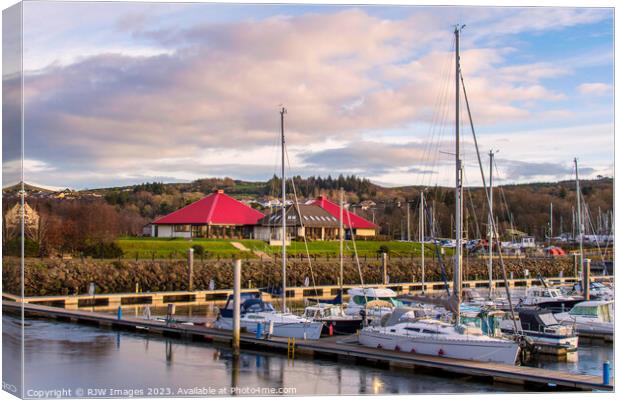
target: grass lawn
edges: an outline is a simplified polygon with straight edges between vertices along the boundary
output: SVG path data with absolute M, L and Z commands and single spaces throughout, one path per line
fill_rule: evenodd
M 123 250 L 126 258 L 144 258 L 185 258 L 188 250 L 191 246 L 199 245 L 203 247 L 206 253 L 204 258 L 229 258 L 238 255 L 242 256 L 255 257 L 251 252 L 243 252 L 239 250 L 232 245 L 230 240 L 204 239 L 196 239 L 188 240 L 184 239 L 150 238 L 121 238 L 115 241 Z M 264 242 L 256 240 L 238 240 L 249 248 L 255 247 Z
M 250 257 L 257 257 L 250 252 L 243 252 L 232 246 L 231 241 L 239 242 L 251 250 L 257 250 L 270 254 L 278 254 L 282 251 L 278 246 L 269 246 L 266 242 L 258 240 L 195 239 L 189 240 L 178 238 L 174 239 L 164 238 L 121 238 L 116 241 L 123 250 L 126 258 L 140 258 L 144 259 L 153 258 L 185 258 L 187 250 L 194 245 L 199 245 L 203 247 L 206 253 L 204 258 L 230 258 L 235 256 Z M 393 241 L 370 241 L 356 240 L 357 252 L 359 256 L 376 256 L 380 246 L 387 246 L 392 257 L 420 257 L 420 243 L 413 243 Z M 339 250 L 339 241 L 315 241 L 308 243 L 308 250 L 311 255 L 322 257 L 337 257 Z M 307 252 L 303 241 L 293 241 L 287 249 L 289 255 L 303 255 Z M 344 248 L 346 256 L 352 256 L 354 252 L 353 242 L 349 240 L 344 242 Z M 434 245 L 425 244 L 425 255 L 432 256 L 434 252 Z M 453 249 L 445 249 L 446 256 L 452 254 Z

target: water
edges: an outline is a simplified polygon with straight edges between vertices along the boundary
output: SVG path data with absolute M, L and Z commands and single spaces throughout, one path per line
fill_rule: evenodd
M 111 330 L 45 319 L 28 318 L 25 329 L 25 387 L 27 397 L 39 396 L 46 390 L 68 389 L 85 397 L 178 396 L 230 395 L 235 387 L 243 394 L 293 394 L 300 395 L 444 393 L 506 392 L 524 390 L 518 386 L 494 386 L 486 381 L 473 378 L 452 376 L 441 372 L 441 377 L 412 370 L 392 370 L 346 361 L 311 359 L 289 360 L 283 355 L 244 350 L 237 367 L 233 361 L 230 350 L 221 346 Z M 540 361 L 545 368 L 567 369 L 601 375 L 602 359 L 611 358 L 612 346 L 593 346 L 580 349 L 576 362 Z M 3 318 L 3 340 L 19 334 L 19 319 L 5 314 Z M 191 308 L 193 314 L 208 310 Z M 11 351 L 5 351 L 5 357 L 11 357 Z M 177 311 L 190 310 L 180 306 Z

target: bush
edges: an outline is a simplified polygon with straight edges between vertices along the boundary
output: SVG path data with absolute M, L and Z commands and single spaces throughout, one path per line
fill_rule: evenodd
M 205 254 L 205 250 L 203 246 L 198 244 L 194 245 L 192 247 L 193 251 L 194 249 L 194 254 L 197 256 L 202 256 Z
M 17 237 L 5 243 L 3 247 L 3 254 L 10 256 L 21 256 L 21 237 Z M 36 257 L 40 255 L 40 248 L 38 243 L 28 238 L 25 238 L 24 243 L 24 255 L 27 257 Z
M 92 245 L 86 246 L 83 250 L 83 256 L 89 256 L 95 258 L 119 258 L 123 256 L 124 252 L 117 243 L 113 242 L 99 242 Z
M 379 249 L 377 251 L 378 254 L 384 253 L 389 254 L 389 247 L 386 245 L 380 245 Z

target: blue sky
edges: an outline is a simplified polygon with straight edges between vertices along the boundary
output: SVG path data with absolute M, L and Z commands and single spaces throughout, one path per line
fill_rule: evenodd
M 613 176 L 613 13 L 612 9 L 372 6 L 341 6 L 37 2 L 24 3 L 24 80 L 26 144 L 26 181 L 57 187 L 89 188 L 157 180 L 182 181 L 214 176 L 256 180 L 269 178 L 278 167 L 279 104 L 286 104 L 290 172 L 301 175 L 355 173 L 386 185 L 452 184 L 454 161 L 444 154 L 453 148 L 453 23 L 465 23 L 461 46 L 464 77 L 482 152 L 499 148 L 497 161 L 503 183 L 570 179 L 572 158 L 580 158 L 584 177 Z M 470 132 L 463 130 L 463 153 L 469 184 L 479 184 Z M 10 77 L 4 76 L 5 86 L 11 87 Z

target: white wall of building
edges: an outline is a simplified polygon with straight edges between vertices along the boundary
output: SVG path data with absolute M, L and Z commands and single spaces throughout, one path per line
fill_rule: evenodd
M 169 238 L 191 238 L 191 231 L 185 232 L 174 232 L 174 225 L 157 225 L 157 233 L 156 237 Z M 155 228 L 153 228 L 153 236 L 155 236 Z

